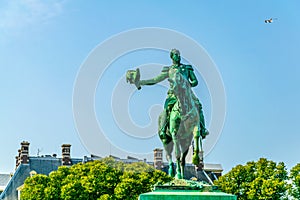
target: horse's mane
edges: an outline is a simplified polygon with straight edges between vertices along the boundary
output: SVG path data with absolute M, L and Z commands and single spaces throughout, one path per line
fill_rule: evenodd
M 171 83 L 171 88 L 173 91 L 179 102 L 179 107 L 181 107 L 183 113 L 185 114 L 190 111 L 194 106 L 195 108 L 195 103 L 193 97 L 193 92 L 190 83 L 180 72 L 176 72 L 172 78 L 171 76 L 171 80 L 172 84 Z

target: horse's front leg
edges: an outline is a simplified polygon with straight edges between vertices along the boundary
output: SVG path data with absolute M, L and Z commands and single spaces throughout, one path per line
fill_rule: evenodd
M 172 142 L 173 140 L 175 150 L 176 164 L 176 177 L 174 178 L 181 179 L 182 179 L 181 166 L 181 153 L 180 146 L 179 142 L 180 142 L 178 138 L 178 132 L 180 124 L 180 120 L 179 116 L 175 112 L 171 112 L 170 119 L 170 131 L 172 138 Z
M 192 137 L 190 137 L 182 141 L 181 142 L 181 148 L 182 154 L 180 159 L 181 161 L 181 173 L 183 179 L 184 177 L 185 171 L 186 157 L 188 153 L 190 145 L 191 145 L 191 141 Z
M 171 141 L 167 144 L 163 144 L 166 154 L 166 160 L 167 158 L 169 168 L 168 169 L 168 174 L 172 177 L 176 176 L 175 175 L 175 171 L 174 173 L 175 169 L 174 164 L 172 160 L 172 156 L 173 148 L 174 145 L 172 141 Z
M 158 134 L 163 144 L 166 155 L 166 160 L 167 158 L 169 168 L 168 170 L 168 174 L 172 177 L 176 176 L 175 175 L 174 162 L 173 164 L 172 157 L 173 147 L 174 145 L 171 137 L 167 134 L 168 128 L 167 124 L 169 123 L 167 119 L 167 113 L 166 109 L 160 114 L 158 122 Z

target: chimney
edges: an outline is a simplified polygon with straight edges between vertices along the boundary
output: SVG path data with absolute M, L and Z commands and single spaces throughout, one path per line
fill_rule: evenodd
M 15 168 L 17 168 L 19 164 L 19 156 L 14 157 L 16 158 L 16 161 Z
M 154 152 L 154 165 L 155 169 L 161 170 L 163 167 L 163 150 L 158 148 L 157 148 L 153 150 Z
M 69 144 L 64 144 L 60 147 L 62 147 L 62 165 L 68 166 L 72 164 L 71 162 L 70 149 L 71 145 Z
M 21 149 L 18 149 L 18 155 L 14 158 L 16 158 L 16 168 L 19 166 L 20 162 Z
M 24 142 L 21 142 L 21 149 L 18 150 L 18 156 L 16 156 L 16 168 L 21 164 L 28 164 L 29 162 L 29 147 L 30 143 L 26 141 L 22 141 Z

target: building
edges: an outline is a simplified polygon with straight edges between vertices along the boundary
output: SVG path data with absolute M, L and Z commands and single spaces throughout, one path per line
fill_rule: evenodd
M 16 167 L 15 171 L 13 175 L 5 174 L 7 175 L 0 175 L 0 192 L 2 187 L 2 191 L 3 191 L 0 195 L 0 200 L 16 200 L 20 198 L 20 192 L 26 178 L 31 176 L 35 174 L 42 174 L 49 175 L 53 171 L 57 170 L 59 166 L 71 166 L 78 163 L 84 163 L 96 160 L 100 160 L 103 158 L 93 155 L 89 156 L 85 156 L 82 158 L 71 158 L 71 144 L 63 144 L 61 147 L 61 157 L 59 157 L 55 154 L 51 155 L 35 156 L 30 156 L 29 151 L 30 142 L 25 141 L 21 142 L 21 147 L 18 151 L 18 156 L 16 156 Z M 223 170 L 220 164 L 204 164 L 204 169 L 201 173 L 196 171 L 194 165 L 190 164 L 186 164 L 185 177 L 186 179 L 190 179 L 194 177 L 209 183 L 221 176 Z M 154 158 L 153 162 L 150 162 L 145 159 L 142 160 L 134 157 L 128 156 L 124 159 L 115 156 L 109 155 L 113 158 L 117 161 L 120 161 L 126 163 L 144 162 L 155 167 L 157 169 L 167 172 L 168 170 L 168 163 L 163 162 L 163 150 L 158 148 L 153 150 Z
M 154 161 L 154 167 L 159 170 L 162 170 L 164 168 L 163 157 L 163 151 L 164 150 L 157 148 L 153 150 L 154 152 L 154 158 L 153 163 Z
M 3 192 L 7 185 L 11 177 L 11 175 L 9 174 L 0 174 L 0 194 Z
M 18 188 L 24 184 L 25 179 L 31 175 L 32 173 L 43 174 L 47 175 L 51 172 L 57 170 L 59 166 L 68 166 L 82 162 L 82 159 L 71 158 L 70 149 L 71 145 L 67 144 L 62 144 L 62 156 L 63 157 L 59 158 L 55 155 L 33 156 L 29 156 L 29 147 L 30 143 L 26 141 L 21 142 L 21 147 L 18 151 L 18 156 L 16 156 L 16 169 L 14 173 L 8 182 L 5 188 L 1 194 L 0 197 L 1 200 L 17 200 L 19 197 Z

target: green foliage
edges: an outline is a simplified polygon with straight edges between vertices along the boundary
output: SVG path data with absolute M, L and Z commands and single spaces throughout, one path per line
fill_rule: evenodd
M 249 162 L 245 165 L 239 165 L 235 167 L 229 172 L 223 176 L 220 177 L 219 180 L 215 181 L 215 184 L 218 185 L 221 190 L 225 192 L 237 195 L 239 200 L 258 199 L 270 199 L 274 200 L 279 199 L 284 199 L 288 188 L 286 181 L 288 177 L 285 165 L 281 162 L 277 164 L 264 158 L 260 158 L 257 162 Z
M 45 199 L 45 190 L 50 180 L 50 179 L 48 176 L 39 174 L 25 180 L 24 186 L 22 190 L 22 199 L 31 200 L 36 200 Z
M 65 179 L 70 173 L 70 168 L 65 166 L 62 166 L 56 171 L 51 172 L 49 176 L 50 180 L 48 184 L 47 188 L 45 188 L 45 199 L 53 200 L 60 199 L 61 193 L 61 187 L 63 186 Z M 22 192 L 23 194 L 23 191 Z
M 294 197 L 296 199 L 300 199 L 300 163 L 299 163 L 291 169 L 290 174 L 290 178 L 292 182 L 292 185 L 289 191 L 290 195 Z
M 114 192 L 116 199 L 128 200 L 137 199 L 139 194 L 151 191 L 151 187 L 158 182 L 162 182 L 163 183 L 168 182 L 172 180 L 172 178 L 168 176 L 163 172 L 156 170 L 151 169 L 153 170 L 147 172 L 148 169 L 145 168 L 143 172 L 138 173 L 133 171 L 125 171 L 122 176 L 121 179 L 122 180 L 117 186 L 114 191 Z M 141 166 L 143 165 L 141 162 Z
M 107 158 L 103 158 L 101 161 L 110 167 L 114 168 L 121 171 L 124 171 L 124 169 L 126 166 L 126 164 L 125 163 L 116 161 L 114 158 L 110 157 L 105 157 Z
M 118 162 L 111 158 L 106 158 L 102 160 L 90 162 L 83 164 L 77 164 L 70 167 L 61 166 L 57 171 L 52 172 L 49 176 L 43 175 L 36 175 L 25 180 L 24 188 L 21 193 L 21 199 L 33 199 L 58 200 L 62 199 L 67 200 L 75 199 L 90 200 L 115 200 L 138 199 L 139 194 L 151 191 L 153 185 L 159 182 L 165 182 L 170 181 L 173 179 L 163 172 L 156 170 L 148 164 L 140 162 L 140 163 L 125 164 L 122 162 Z

